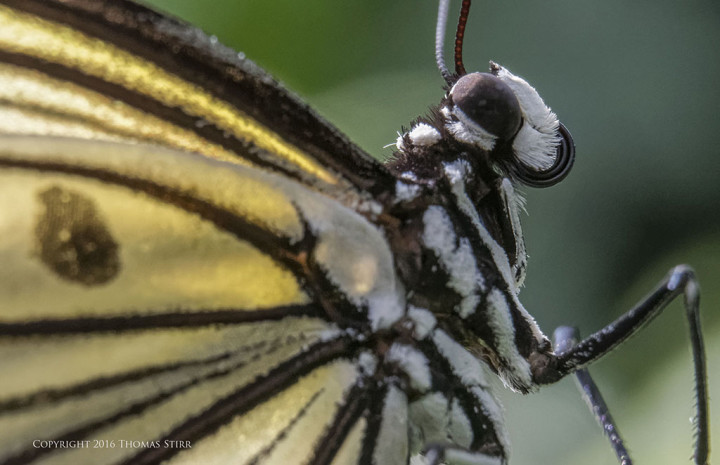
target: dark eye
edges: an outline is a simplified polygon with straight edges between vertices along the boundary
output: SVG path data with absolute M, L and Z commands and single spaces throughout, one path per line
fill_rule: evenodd
M 455 105 L 469 118 L 485 130 L 499 139 L 505 141 L 512 139 L 518 131 L 522 122 L 522 112 L 516 96 L 509 86 L 496 76 L 488 73 L 471 73 L 461 77 L 453 87 L 450 94 Z

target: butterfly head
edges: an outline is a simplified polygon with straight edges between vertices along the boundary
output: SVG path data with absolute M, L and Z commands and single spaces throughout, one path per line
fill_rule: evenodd
M 473 160 L 482 162 L 481 171 L 496 171 L 503 176 L 532 187 L 548 187 L 562 180 L 569 172 L 574 160 L 574 146 L 571 136 L 533 87 L 498 64 L 490 62 L 490 73 L 467 73 L 463 61 L 463 45 L 471 1 L 463 2 L 456 33 L 454 51 L 455 72 L 451 73 L 446 65 L 443 50 L 449 2 L 441 0 L 439 4 L 435 46 L 435 55 L 438 68 L 448 87 L 448 91 L 438 110 L 431 115 L 430 121 L 418 120 L 405 137 L 401 134 L 397 144 L 398 152 L 392 165 L 402 168 L 423 167 L 422 172 L 412 173 L 417 177 L 437 175 L 441 170 L 424 167 L 438 161 L 447 162 L 449 157 L 467 155 Z M 427 146 L 443 142 L 445 146 L 435 150 L 432 159 L 428 155 Z
M 446 162 L 458 157 L 468 158 L 474 164 L 481 164 L 480 170 L 493 171 L 516 182 L 533 187 L 549 187 L 561 181 L 569 172 L 574 162 L 574 145 L 570 134 L 532 86 L 500 65 L 491 62 L 490 73 L 476 72 L 452 78 L 448 92 L 438 108 L 429 117 L 417 120 L 410 129 L 400 134 L 396 144 L 398 151 L 390 165 L 403 172 L 411 171 L 415 179 L 432 178 L 441 172 L 432 165 Z
M 459 77 L 451 87 L 441 108 L 444 124 L 450 136 L 460 144 L 481 149 L 489 153 L 489 162 L 514 180 L 533 187 L 547 187 L 560 181 L 569 173 L 574 157 L 574 146 L 570 134 L 559 122 L 557 117 L 543 101 L 535 89 L 524 80 L 497 64 L 491 62 L 490 73 L 470 73 Z
M 428 116 L 417 119 L 408 130 L 401 133 L 396 142 L 397 150 L 387 166 L 401 179 L 428 186 L 437 192 L 449 187 L 453 195 L 468 199 L 464 209 L 473 208 L 507 255 L 518 287 L 523 281 L 525 273 L 525 253 L 518 212 L 523 208 L 522 198 L 513 189 L 519 184 L 535 187 L 548 187 L 560 181 L 569 173 L 574 157 L 574 147 L 571 136 L 532 86 L 500 65 L 491 62 L 490 73 L 477 72 L 451 77 L 444 97 Z

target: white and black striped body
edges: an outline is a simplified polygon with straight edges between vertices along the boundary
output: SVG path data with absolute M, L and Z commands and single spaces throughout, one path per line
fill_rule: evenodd
M 429 387 L 415 392 L 415 403 L 433 402 L 448 406 L 457 404 L 456 419 L 447 410 L 439 420 L 466 426 L 464 436 L 433 437 L 430 443 L 479 452 L 476 463 L 493 463 L 491 455 L 503 464 L 508 451 L 500 409 L 479 374 L 489 370 L 496 373 L 509 388 L 526 393 L 538 387 L 533 373 L 543 370 L 551 358 L 551 344 L 517 298 L 525 275 L 526 255 L 519 217 L 522 199 L 515 192 L 512 180 L 497 166 L 517 161 L 518 146 L 509 147 L 486 133 L 477 143 L 472 137 L 483 128 L 465 128 L 467 118 L 454 102 L 452 89 L 431 117 L 418 119 L 408 131 L 398 137 L 398 151 L 389 165 L 400 179 L 396 185 L 397 204 L 392 211 L 393 216 L 403 220 L 399 229 L 385 228 L 395 254 L 400 281 L 405 285 L 410 315 L 427 315 L 412 336 L 417 342 L 418 358 L 429 365 Z M 527 150 L 540 163 L 553 164 L 558 121 L 529 85 L 493 63 L 493 72 L 513 84 L 522 114 L 522 129 L 516 127 L 510 135 L 515 136 L 519 131 L 535 132 L 537 126 L 549 134 L 551 142 L 538 150 L 537 146 Z M 438 417 L 414 416 L 412 407 L 409 422 L 416 428 L 431 430 Z M 431 320 L 433 329 L 428 333 L 426 320 Z M 536 122 L 540 117 L 544 127 Z

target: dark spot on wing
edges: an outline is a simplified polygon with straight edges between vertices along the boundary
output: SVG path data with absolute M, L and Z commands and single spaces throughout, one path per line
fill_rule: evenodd
M 111 234 L 91 199 L 75 191 L 53 186 L 37 194 L 41 203 L 41 214 L 36 225 L 35 232 L 41 261 L 62 279 L 90 286 L 104 284 L 116 277 L 120 269 L 120 263 L 118 253 L 119 246 Z

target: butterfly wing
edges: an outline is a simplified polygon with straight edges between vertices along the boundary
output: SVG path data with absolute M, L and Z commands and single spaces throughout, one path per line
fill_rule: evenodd
M 337 320 L 353 320 L 375 325 L 401 308 L 396 301 L 368 321 L 372 301 L 398 299 L 391 256 L 384 238 L 361 216 L 346 207 L 393 182 L 384 169 L 253 64 L 194 29 L 127 1 L 0 1 L 0 165 L 1 256 L 0 285 L 0 356 L 4 380 L 0 388 L 0 463 L 228 463 L 358 463 L 374 455 L 388 388 L 366 382 L 373 355 L 364 350 L 357 334 L 338 329 Z
M 359 463 L 368 422 L 379 423 L 384 392 L 366 380 L 371 364 L 356 333 L 340 330 L 328 315 L 334 311 L 349 319 L 379 296 L 399 295 L 392 277 L 392 260 L 379 232 L 352 210 L 283 176 L 151 146 L 55 138 L 3 136 L 0 148 L 0 200 L 3 264 L 0 274 L 0 355 L 4 380 L 0 388 L 0 463 L 155 463 L 172 458 L 184 463 L 324 463 Z M 311 281 L 332 278 L 331 285 L 352 303 L 344 308 L 315 293 L 323 287 Z M 343 250 L 349 262 L 335 263 Z
M 6 0 L 0 8 L 0 74 L 3 132 L 148 142 L 200 153 L 215 158 L 277 171 L 304 182 L 314 188 L 336 193 L 350 187 L 375 191 L 390 179 L 385 169 L 250 61 L 194 28 L 128 1 L 71 1 Z

